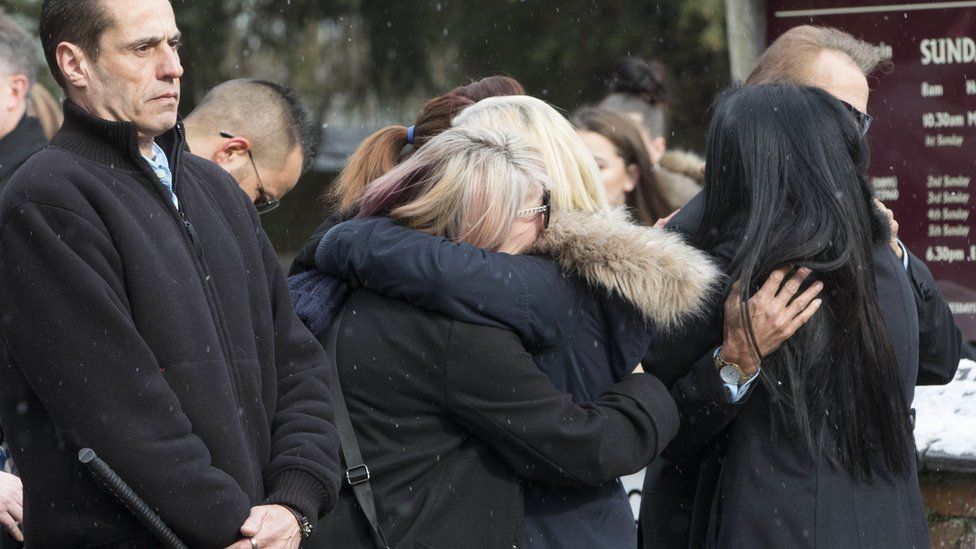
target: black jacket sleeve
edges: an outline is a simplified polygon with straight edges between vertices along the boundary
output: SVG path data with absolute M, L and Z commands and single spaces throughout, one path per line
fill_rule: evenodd
M 337 225 L 323 238 L 316 253 L 316 265 L 322 272 L 361 284 L 365 288 L 387 296 L 402 299 L 427 310 L 439 312 L 455 320 L 514 330 L 527 348 L 548 347 L 564 341 L 572 331 L 577 315 L 566 315 L 567 304 L 574 301 L 574 279 L 564 274 L 556 263 L 542 257 L 493 253 L 462 243 L 457 243 L 406 228 L 387 218 L 353 219 Z
M 263 473 L 268 503 L 284 503 L 313 520 L 332 508 L 336 502 L 340 477 L 338 433 L 334 425 L 334 411 L 329 385 L 334 374 L 333 367 L 318 342 L 294 313 L 287 284 L 272 246 L 264 232 L 258 228 L 269 284 L 275 327 L 275 364 L 278 390 L 277 405 L 271 432 L 271 460 Z M 254 223 L 259 224 L 255 216 Z
M 919 369 L 917 385 L 940 385 L 949 383 L 954 377 L 961 358 L 961 333 L 956 325 L 949 307 L 937 286 L 931 273 L 924 263 L 909 252 L 909 278 L 915 295 L 919 324 Z
M 233 478 L 212 465 L 210 452 L 202 440 L 195 435 L 179 401 L 164 378 L 157 360 L 133 323 L 120 260 L 107 229 L 95 215 L 86 216 L 57 205 L 28 202 L 13 208 L 0 232 L 0 306 L 5 313 L 0 328 L 7 357 L 18 367 L 69 445 L 92 448 L 159 513 L 163 520 L 190 546 L 205 547 L 227 546 L 240 538 L 239 529 L 250 512 L 251 502 Z
M 445 360 L 446 399 L 450 408 L 471 431 L 491 445 L 520 476 L 558 485 L 596 485 L 639 470 L 652 460 L 675 434 L 678 420 L 675 406 L 665 387 L 655 377 L 645 374 L 629 375 L 609 388 L 597 401 L 576 405 L 569 395 L 557 391 L 510 331 L 455 322 L 452 327 Z

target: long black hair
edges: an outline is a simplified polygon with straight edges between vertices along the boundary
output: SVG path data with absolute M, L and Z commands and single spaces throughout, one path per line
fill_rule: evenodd
M 720 98 L 709 130 L 703 220 L 694 241 L 704 249 L 712 249 L 733 235 L 739 243 L 729 267 L 731 278 L 743 280 L 740 297 L 746 310 L 749 297 L 775 269 L 786 266 L 808 267 L 824 283 L 823 306 L 789 341 L 763 361 L 762 383 L 769 396 L 774 431 L 800 439 L 813 456 L 823 453 L 863 480 L 885 471 L 901 475 L 909 470 L 913 444 L 906 403 L 896 359 L 876 295 L 872 246 L 889 238 L 886 224 L 880 220 L 866 176 L 867 148 L 853 116 L 842 103 L 820 89 L 770 85 L 731 89 Z M 744 316 L 750 336 L 752 330 L 747 311 Z M 871 457 L 880 450 L 883 462 Z

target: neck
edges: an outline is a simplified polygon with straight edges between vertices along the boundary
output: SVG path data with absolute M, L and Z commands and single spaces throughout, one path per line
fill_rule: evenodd
M 140 152 L 143 156 L 147 158 L 151 158 L 153 154 L 153 147 L 155 136 L 148 136 L 144 134 L 140 131 L 138 134 L 138 141 Z
M 11 116 L 7 117 L 5 124 L 0 124 L 0 139 L 2 139 L 11 133 L 19 124 L 25 115 L 26 113 L 26 105 L 12 111 Z

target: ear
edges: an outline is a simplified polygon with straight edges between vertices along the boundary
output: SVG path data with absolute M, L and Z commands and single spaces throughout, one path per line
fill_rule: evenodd
M 91 68 L 90 61 L 84 51 L 77 45 L 67 42 L 62 42 L 57 45 L 55 55 L 59 68 L 66 82 L 72 86 L 80 88 L 87 88 L 90 82 L 90 74 Z
M 660 162 L 664 155 L 666 150 L 666 139 L 663 137 L 657 137 L 651 140 L 650 149 L 648 152 L 651 157 L 652 163 L 656 165 Z
M 627 180 L 624 186 L 624 192 L 627 193 L 632 192 L 636 187 L 640 179 L 640 167 L 635 163 L 627 165 L 626 169 L 627 173 Z
M 232 167 L 247 160 L 247 153 L 251 148 L 251 143 L 247 138 L 241 137 L 232 137 L 224 140 L 220 147 L 215 150 L 211 158 L 211 160 L 219 165 L 227 167 Z
M 10 96 L 14 101 L 17 107 L 22 106 L 27 100 L 29 93 L 30 83 L 25 75 L 18 74 L 11 77 L 10 89 L 11 91 Z
M 0 77 L 0 106 L 0 110 L 10 112 L 16 112 L 24 107 L 29 85 L 26 76 L 18 74 L 5 79 Z

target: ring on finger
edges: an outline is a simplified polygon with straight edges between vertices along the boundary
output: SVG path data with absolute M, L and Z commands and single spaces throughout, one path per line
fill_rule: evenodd
M 249 538 L 249 539 L 251 546 L 252 549 L 259 549 L 259 546 L 257 542 L 254 538 Z

